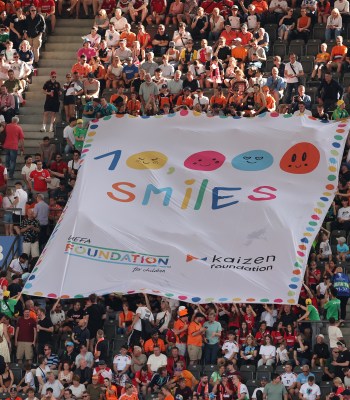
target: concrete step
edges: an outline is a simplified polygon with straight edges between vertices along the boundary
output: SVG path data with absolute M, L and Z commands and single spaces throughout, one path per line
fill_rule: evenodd
M 40 132 L 41 126 L 41 124 L 38 128 L 36 132 L 25 132 L 25 139 L 27 143 L 27 140 L 31 140 L 31 141 L 35 142 L 35 145 L 38 146 L 38 142 L 40 144 L 44 136 L 49 136 L 50 138 L 53 137 L 54 133 L 50 132 Z M 28 145 L 28 144 L 29 143 L 25 144 Z
M 71 34 L 73 35 L 61 36 L 54 36 L 50 37 L 46 45 L 47 47 L 50 43 L 50 45 L 54 43 L 55 44 L 75 43 L 78 47 L 77 48 L 83 47 L 82 46 L 83 40 L 80 34 Z
M 26 107 L 22 107 L 20 110 L 20 115 L 26 116 L 29 115 L 37 114 L 38 115 L 42 115 L 43 111 L 43 106 L 41 106 L 36 104 Z
M 56 51 L 56 56 L 54 57 L 58 60 L 59 56 L 57 53 L 58 52 L 62 51 L 67 52 L 75 52 L 82 46 L 80 46 L 75 43 L 47 43 L 45 46 L 45 50 L 50 51 Z
M 75 20 L 71 19 L 62 19 L 58 21 L 56 29 L 55 29 L 57 33 L 57 29 L 64 27 L 68 27 L 69 28 L 74 26 L 85 27 L 91 28 L 94 24 L 94 20 L 92 19 L 79 19 Z
M 36 124 L 22 123 L 22 121 L 24 117 L 20 114 L 19 119 L 20 117 L 20 124 L 25 134 L 25 137 L 32 137 L 32 135 L 40 131 L 41 125 L 42 124 Z
M 41 113 L 39 114 L 33 114 L 25 115 L 20 113 L 20 119 L 23 124 L 41 124 L 42 120 L 42 117 L 43 109 L 41 109 Z M 60 113 L 57 113 L 56 116 L 56 121 L 60 123 L 61 119 Z
M 65 60 L 59 59 L 61 60 L 51 59 L 53 58 L 49 59 L 41 59 L 40 62 L 40 67 L 38 70 L 38 74 L 40 77 L 41 73 L 41 69 L 44 68 L 49 68 L 51 69 L 56 68 L 59 62 L 59 66 L 63 68 L 64 67 L 70 70 L 74 63 L 74 60 Z
M 72 36 L 76 36 L 80 37 L 90 33 L 89 27 L 90 28 L 91 28 L 93 24 L 92 23 L 88 26 L 81 26 L 79 21 L 75 26 L 71 26 L 67 27 L 65 26 L 61 26 L 61 24 L 55 28 L 55 33 L 50 36 L 49 41 L 50 42 L 53 38 L 57 37 Z
M 39 64 L 39 68 L 41 65 L 41 61 L 44 60 L 58 60 L 63 61 L 75 59 L 75 54 L 77 50 L 78 49 L 73 49 L 75 50 L 74 54 L 72 54 L 63 50 L 59 51 L 52 51 L 46 50 L 41 54 Z M 40 67 L 38 71 L 40 74 Z

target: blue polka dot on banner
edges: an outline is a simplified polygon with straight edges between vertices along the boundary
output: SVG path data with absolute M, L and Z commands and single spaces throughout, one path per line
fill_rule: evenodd
M 294 289 L 296 289 L 298 286 L 295 284 L 291 284 L 290 283 L 289 288 Z
M 220 118 L 222 119 L 226 119 L 229 117 L 226 115 L 220 115 Z
M 98 128 L 98 125 L 90 125 L 90 129 L 94 129 Z
M 237 116 L 233 116 L 233 119 L 241 119 L 243 117 Z
M 337 160 L 336 159 L 332 157 L 332 158 L 329 159 L 329 162 L 333 164 L 336 164 L 337 162 Z
M 294 277 L 290 279 L 292 280 L 290 281 L 295 282 L 299 282 L 300 278 L 296 277 Z
M 30 283 L 26 283 L 25 286 L 26 289 L 30 289 L 32 286 L 32 284 Z
M 324 201 L 328 201 L 330 199 L 326 197 L 320 197 L 320 200 Z
M 192 302 L 198 302 L 202 299 L 199 297 L 193 297 L 192 300 Z
M 223 302 L 227 301 L 229 299 L 227 298 L 223 297 L 225 298 L 219 298 L 218 301 Z
M 329 121 L 327 120 L 321 120 L 322 123 L 329 123 Z
M 35 275 L 31 275 L 29 278 L 29 280 L 34 280 L 35 279 Z
M 144 115 L 140 117 L 143 119 L 149 119 L 150 117 L 151 116 Z
M 308 227 L 305 229 L 310 232 L 314 232 L 314 228 Z
M 258 117 L 262 118 L 266 116 L 266 112 L 263 113 L 258 115 Z
M 337 142 L 333 142 L 332 145 L 332 146 L 336 148 L 340 148 L 341 144 Z
M 303 243 L 307 243 L 310 241 L 305 237 L 301 239 L 301 242 Z
M 171 118 L 171 117 L 175 117 L 177 115 L 175 113 L 171 113 L 166 115 Z

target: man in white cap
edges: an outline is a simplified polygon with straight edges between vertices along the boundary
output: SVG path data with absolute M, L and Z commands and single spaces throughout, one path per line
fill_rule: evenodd
M 324 367 L 327 359 L 329 358 L 330 354 L 328 345 L 324 342 L 324 335 L 322 334 L 318 334 L 316 338 L 316 342 L 313 349 L 313 354 L 311 362 L 311 368 L 315 368 L 318 362 L 321 367 Z

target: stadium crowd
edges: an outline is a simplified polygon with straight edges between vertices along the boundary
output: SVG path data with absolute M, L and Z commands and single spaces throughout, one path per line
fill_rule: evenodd
M 349 10 L 349 0 L 292 0 L 214 1 L 178 0 L 168 3 L 164 0 L 71 0 L 67 9 L 62 0 L 11 0 L 7 3 L 0 1 L 0 38 L 3 48 L 0 58 L 0 112 L 2 116 L 0 137 L 7 163 L 0 162 L 0 198 L 6 235 L 23 235 L 23 253 L 14 259 L 0 275 L 0 398 L 14 400 L 26 399 L 131 400 L 154 398 L 161 400 L 242 400 L 251 399 L 286 400 L 350 399 L 350 354 L 341 329 L 346 322 L 346 308 L 350 292 L 350 282 L 346 270 L 350 256 L 350 168 L 349 139 L 344 154 L 338 193 L 311 252 L 298 305 L 187 304 L 153 295 L 111 295 L 71 301 L 22 296 L 21 291 L 72 192 L 78 173 L 80 156 L 89 122 L 93 119 L 113 114 L 151 115 L 172 113 L 184 109 L 211 114 L 252 117 L 265 112 L 293 113 L 298 116 L 313 116 L 324 121 L 346 118 L 350 109 L 350 91 L 347 87 L 350 59 L 347 45 Z M 57 72 L 52 71 L 42 90 L 46 98 L 42 125 L 43 139 L 35 155 L 25 154 L 25 135 L 19 123 L 20 106 L 26 106 L 25 92 L 40 64 L 40 51 L 45 35 L 55 30 L 56 19 L 67 16 L 93 18 L 91 31 L 85 35 L 75 63 L 66 75 L 66 82 L 57 82 Z M 55 132 L 55 118 L 61 107 L 65 122 L 64 142 L 59 150 L 43 132 Z M 26 155 L 21 169 L 21 179 L 15 179 L 18 150 Z

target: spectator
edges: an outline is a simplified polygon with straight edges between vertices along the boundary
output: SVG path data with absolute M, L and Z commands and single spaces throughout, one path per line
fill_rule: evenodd
M 51 372 L 47 372 L 46 377 L 47 375 L 47 381 L 43 386 L 41 393 L 42 395 L 46 394 L 47 389 L 52 389 L 53 396 L 57 399 L 62 397 L 63 395 L 64 389 L 62 384 L 55 377 L 54 373 L 50 371 Z
M 336 44 L 332 49 L 331 53 L 330 60 L 327 65 L 328 70 L 331 71 L 335 68 L 336 68 L 338 73 L 340 73 L 341 72 L 343 63 L 345 60 L 347 52 L 347 48 L 343 43 L 343 37 L 341 36 L 336 36 Z
M 348 111 L 345 108 L 345 104 L 344 100 L 340 99 L 341 100 L 338 100 L 336 104 L 337 106 L 335 110 L 333 111 L 332 118 L 333 120 L 337 120 L 345 118 L 347 118 L 349 115 Z
M 275 400 L 279 399 L 280 400 L 282 396 L 284 400 L 288 400 L 288 393 L 285 387 L 281 382 L 281 379 L 279 375 L 274 373 L 273 375 L 272 373 L 272 381 L 266 385 L 264 389 L 263 396 L 264 400 L 268 399 L 271 400 Z
M 39 238 L 40 226 L 39 222 L 35 219 L 33 210 L 29 209 L 27 213 L 27 218 L 22 219 L 20 226 L 20 231 L 23 236 L 23 250 L 26 254 L 31 255 L 32 258 L 35 259 L 39 257 L 39 244 L 38 240 Z
M 17 362 L 21 364 L 24 356 L 27 362 L 31 363 L 33 359 L 34 352 L 33 351 L 36 342 L 37 330 L 36 321 L 30 317 L 30 310 L 25 309 L 23 313 L 23 317 L 20 317 L 17 322 L 15 337 L 16 355 Z
M 194 316 L 194 317 L 188 328 L 188 334 L 187 345 L 190 362 L 190 365 L 194 365 L 198 364 L 201 359 L 202 355 L 202 348 L 203 340 L 202 335 L 206 332 L 206 328 L 200 324 L 203 321 L 204 315 L 198 311 Z
M 22 129 L 18 123 L 19 121 L 18 117 L 12 117 L 12 122 L 7 125 L 5 131 L 6 135 L 4 144 L 3 145 L 6 155 L 6 167 L 9 175 L 9 179 L 13 179 L 15 170 L 18 150 L 20 148 L 21 152 L 24 153 L 24 134 Z
M 29 16 L 27 16 L 25 26 L 24 35 L 24 39 L 28 40 L 30 45 L 33 50 L 34 56 L 34 67 L 37 67 L 38 65 L 40 54 L 40 50 L 42 43 L 42 35 L 45 31 L 46 27 L 45 21 L 42 15 L 38 14 L 35 6 L 30 6 L 29 10 L 30 12 Z
M 296 60 L 296 55 L 293 53 L 289 55 L 289 62 L 285 66 L 284 76 L 286 84 L 286 89 L 284 99 L 285 103 L 289 104 L 291 100 L 293 90 L 297 91 L 299 84 L 299 79 L 304 76 L 303 66 Z
M 307 8 L 303 7 L 305 8 L 301 8 L 301 15 L 297 20 L 296 25 L 296 29 L 292 31 L 288 38 L 289 41 L 295 39 L 300 39 L 304 40 L 305 44 L 307 43 L 310 35 L 311 20 L 310 16 L 307 15 Z
M 328 16 L 326 26 L 325 37 L 327 41 L 331 40 L 332 38 L 336 39 L 340 34 L 341 36 L 342 26 L 342 18 L 338 9 L 334 8 L 331 12 L 332 13 Z
M 319 400 L 321 395 L 320 387 L 315 383 L 315 377 L 313 376 L 308 376 L 308 381 L 301 386 L 300 391 L 300 399 L 307 400 Z

